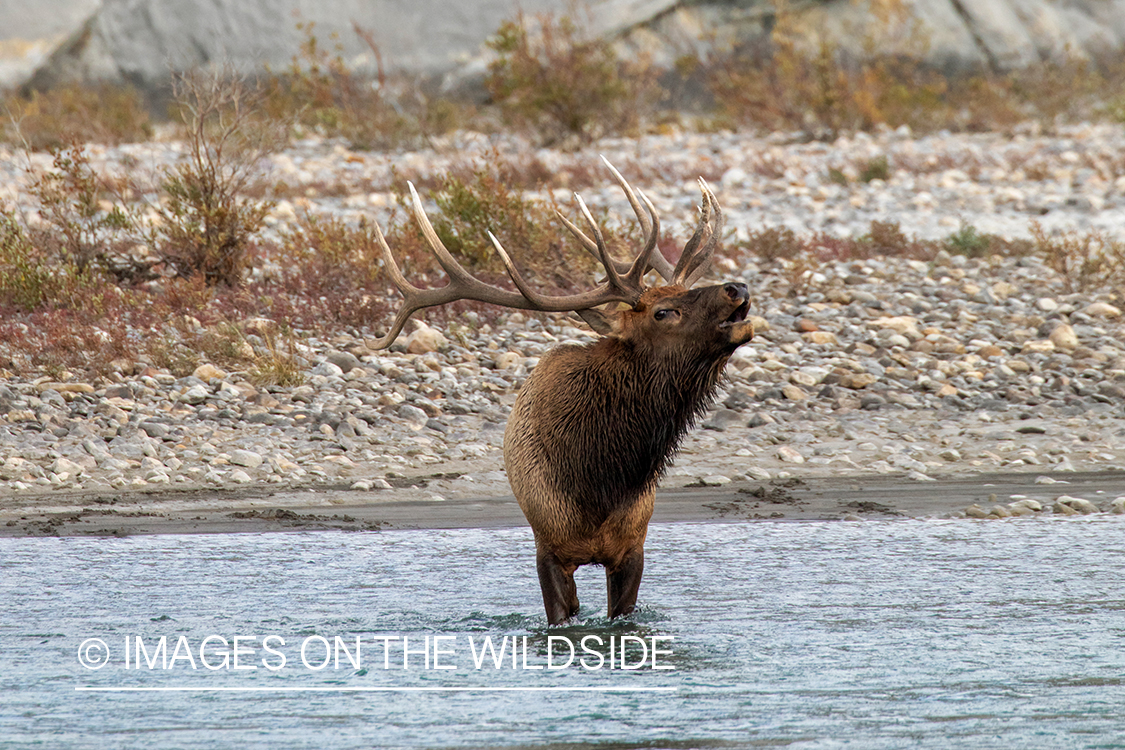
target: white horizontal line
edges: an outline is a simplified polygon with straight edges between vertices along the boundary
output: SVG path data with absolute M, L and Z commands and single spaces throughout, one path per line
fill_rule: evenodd
M 83 692 L 280 692 L 624 692 L 675 692 L 677 687 L 614 687 L 592 686 L 564 687 L 485 687 L 463 686 L 429 687 L 391 687 L 373 686 L 351 687 L 309 687 L 287 686 L 265 687 L 196 687 L 184 686 L 138 687 L 119 687 L 77 686 L 74 691 Z

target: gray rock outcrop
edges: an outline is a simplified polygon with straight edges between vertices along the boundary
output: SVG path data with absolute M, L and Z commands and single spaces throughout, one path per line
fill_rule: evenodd
M 27 3 L 0 2 L 0 22 L 6 36 L 0 40 L 0 86 L 29 81 L 36 89 L 67 81 L 131 82 L 148 91 L 165 85 L 170 71 L 228 62 L 243 73 L 287 67 L 305 37 L 297 22 L 313 23 L 321 46 L 331 51 L 338 42 L 343 58 L 356 70 L 375 72 L 377 55 L 356 35 L 355 26 L 368 32 L 387 71 L 456 82 L 472 78 L 483 70 L 485 39 L 518 10 L 515 0 L 476 0 L 456 4 L 431 0 L 325 0 L 316 3 L 305 0 L 45 0 L 32 9 Z M 901 0 L 900 15 L 873 14 L 868 3 L 845 0 L 798 0 L 789 6 L 801 15 L 799 27 L 810 40 L 826 37 L 859 54 L 869 49 L 910 54 L 943 67 L 1013 69 L 1058 56 L 1099 57 L 1125 48 L 1125 0 Z M 686 53 L 710 54 L 761 39 L 775 23 L 773 5 L 766 0 L 689 1 L 661 0 L 590 0 L 588 28 L 615 39 L 624 53 L 644 52 L 665 66 Z M 523 0 L 517 5 L 529 16 L 546 11 L 565 13 L 564 0 Z

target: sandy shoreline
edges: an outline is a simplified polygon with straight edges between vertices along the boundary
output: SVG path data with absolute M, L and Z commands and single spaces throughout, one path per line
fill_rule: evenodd
M 481 495 L 435 499 L 429 488 L 449 478 L 447 473 L 403 479 L 404 487 L 390 492 L 356 491 L 345 486 L 278 489 L 264 486 L 233 490 L 209 488 L 102 493 L 47 493 L 0 500 L 0 536 L 122 536 L 142 534 L 229 533 L 330 530 L 365 531 L 412 529 L 498 528 L 526 525 L 515 500 L 499 487 L 483 487 Z M 892 475 L 855 475 L 779 479 L 763 482 L 742 480 L 720 487 L 665 488 L 658 491 L 653 522 L 745 522 L 763 520 L 856 520 L 897 517 L 960 517 L 973 503 L 985 508 L 1025 498 L 1039 501 L 1045 509 L 1033 517 L 1053 517 L 1050 506 L 1061 494 L 1086 498 L 1105 511 L 1114 498 L 1125 494 L 1125 471 L 1055 473 L 1013 472 L 951 475 L 923 483 Z M 1055 483 L 1043 483 L 1043 476 L 1051 476 Z

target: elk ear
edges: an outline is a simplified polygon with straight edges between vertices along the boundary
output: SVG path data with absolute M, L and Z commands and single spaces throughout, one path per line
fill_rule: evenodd
M 603 335 L 607 335 L 613 331 L 613 327 L 610 317 L 603 312 L 593 308 L 578 310 L 574 312 L 596 332 Z

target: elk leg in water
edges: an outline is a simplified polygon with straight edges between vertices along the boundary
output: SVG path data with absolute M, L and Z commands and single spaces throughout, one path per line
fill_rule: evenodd
M 644 553 L 642 547 L 624 559 L 620 565 L 613 570 L 607 569 L 608 616 L 612 618 L 633 613 L 644 568 Z
M 537 570 L 545 608 L 549 624 L 556 625 L 563 623 L 579 611 L 579 603 L 573 574 L 575 568 L 565 569 L 554 554 L 540 547 L 537 551 Z

